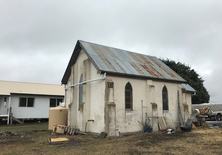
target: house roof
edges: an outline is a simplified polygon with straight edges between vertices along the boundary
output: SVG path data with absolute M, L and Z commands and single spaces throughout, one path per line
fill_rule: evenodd
M 100 73 L 117 74 L 128 76 L 134 76 L 146 78 L 151 79 L 158 79 L 171 81 L 182 82 L 186 82 L 185 80 L 156 57 L 152 56 L 145 55 L 124 50 L 106 46 L 88 42 L 84 41 L 78 40 L 73 52 L 70 60 L 62 80 L 62 84 L 67 84 L 67 82 L 71 72 L 71 66 L 74 65 L 80 51 L 83 50 L 89 58 L 95 67 Z
M 188 84 L 186 84 L 182 83 L 182 85 L 185 89 L 187 92 L 195 92 L 197 91 Z
M 3 96 L 8 96 L 12 94 L 28 94 L 32 95 L 57 96 L 64 96 L 64 87 L 61 85 L 46 84 L 32 83 L 23 82 L 5 81 L 1 81 L 0 79 L 0 95 Z

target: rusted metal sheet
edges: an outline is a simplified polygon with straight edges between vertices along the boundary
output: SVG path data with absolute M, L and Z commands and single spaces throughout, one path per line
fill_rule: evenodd
M 99 70 L 112 73 L 117 73 L 141 76 L 145 77 L 165 79 L 169 80 L 173 80 L 183 82 L 187 82 L 177 74 L 156 57 L 135 53 L 124 50 L 96 44 L 83 41 L 79 41 L 79 42 L 84 49 L 87 54 L 90 58 L 95 64 L 98 68 Z

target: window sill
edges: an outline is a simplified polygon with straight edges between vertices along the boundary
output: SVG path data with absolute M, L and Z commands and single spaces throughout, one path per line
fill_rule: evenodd
M 124 110 L 127 112 L 133 112 L 133 110 L 129 109 Z
M 163 110 L 163 113 L 168 113 L 170 111 L 168 110 Z

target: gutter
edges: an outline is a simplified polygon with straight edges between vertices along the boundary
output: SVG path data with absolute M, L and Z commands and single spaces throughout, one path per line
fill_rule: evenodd
M 107 71 L 99 70 L 103 73 L 104 72 L 116 75 L 118 75 L 126 77 L 135 77 L 145 79 L 155 80 L 160 81 L 166 81 L 180 83 L 187 83 L 187 81 L 172 79 L 167 79 L 163 78 L 153 77 L 143 75 L 129 74 L 117 72 L 109 71 Z
M 86 81 L 72 85 L 71 85 L 64 89 L 66 90 L 71 87 L 77 86 L 83 84 L 96 81 L 103 80 L 106 78 L 106 73 L 104 73 L 104 77 L 102 78 L 94 79 Z

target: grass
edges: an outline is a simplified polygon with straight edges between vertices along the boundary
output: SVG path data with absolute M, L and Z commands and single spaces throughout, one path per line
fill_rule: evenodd
M 48 130 L 48 123 L 38 123 L 40 124 L 34 123 L 36 124 L 21 125 L 0 125 L 0 132 L 3 131 L 18 132 L 25 131 L 40 130 Z
M 210 129 L 206 127 L 199 127 L 191 132 L 183 133 L 179 131 L 175 134 L 168 135 L 166 132 L 144 133 L 139 133 L 131 134 L 128 136 L 122 136 L 118 138 L 114 137 L 112 138 L 98 139 L 94 136 L 90 135 L 81 135 L 67 136 L 71 142 L 62 144 L 54 145 L 49 145 L 47 141 L 48 138 L 57 137 L 64 137 L 67 135 L 51 135 L 51 131 L 47 131 L 48 123 L 35 123 L 37 124 L 22 125 L 18 125 L 0 126 L 0 131 L 6 131 L 17 132 L 18 136 L 0 137 L 0 154 L 12 155 L 21 154 L 37 155 L 46 154 L 51 154 L 55 155 L 60 154 L 158 154 L 172 154 L 176 155 L 191 154 L 209 154 L 214 155 L 221 153 L 222 137 L 222 129 Z M 23 132 L 27 133 L 27 137 L 21 137 L 18 132 Z M 38 131 L 32 131 L 34 130 L 40 130 Z

